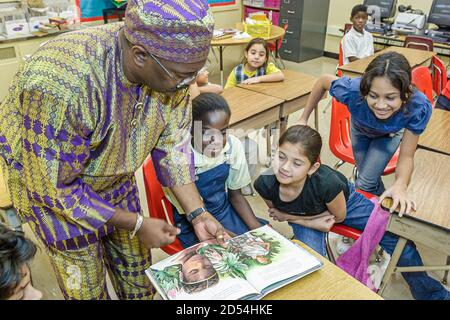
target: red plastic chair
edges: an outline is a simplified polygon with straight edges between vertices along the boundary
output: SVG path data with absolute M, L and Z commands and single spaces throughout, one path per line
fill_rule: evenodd
M 426 95 L 430 102 L 431 103 L 433 104 L 433 82 L 431 74 L 429 68 L 424 66 L 420 66 L 415 68 L 412 70 L 412 84 L 419 90 Z
M 172 205 L 166 197 L 160 184 L 157 178 L 156 173 L 150 156 L 144 163 L 143 168 L 144 183 L 146 192 L 147 201 L 150 217 L 164 220 L 173 225 L 174 221 L 173 218 L 173 214 Z M 174 254 L 184 249 L 179 240 L 175 238 L 175 241 L 167 246 L 161 247 L 163 251 L 170 255 Z M 163 201 L 167 211 L 167 216 L 163 207 Z
M 340 160 L 333 168 L 338 169 L 343 163 L 349 163 L 355 166 L 356 164 L 352 149 L 350 133 L 350 114 L 346 106 L 340 103 L 333 97 L 332 102 L 331 122 L 330 127 L 329 145 L 331 152 Z M 383 173 L 384 176 L 395 172 L 397 162 L 399 154 L 399 147 L 396 152 L 388 164 Z
M 281 47 L 283 43 L 284 35 L 276 42 L 269 42 L 268 45 L 269 52 L 276 63 L 282 64 L 281 65 L 283 70 L 285 67 L 284 63 L 279 54 Z M 288 29 L 288 23 L 286 23 L 283 28 L 286 34 L 286 30 Z M 280 65 L 277 66 L 280 67 Z
M 435 56 L 433 56 L 432 61 L 432 71 L 433 85 L 433 89 L 436 94 L 436 95 L 440 95 L 442 91 L 446 86 L 448 80 L 447 77 L 447 73 L 446 68 L 444 63 L 439 57 Z
M 434 46 L 433 44 L 433 40 L 429 38 L 425 37 L 418 36 L 414 36 L 408 35 L 410 36 L 406 36 L 404 43 L 404 47 L 409 48 L 422 50 L 427 51 L 433 51 Z

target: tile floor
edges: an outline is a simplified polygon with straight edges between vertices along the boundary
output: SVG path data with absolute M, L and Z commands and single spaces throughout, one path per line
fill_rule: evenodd
M 63 299 L 57 284 L 53 271 L 43 248 L 38 253 L 32 265 L 32 269 L 33 279 L 36 287 L 42 290 L 45 299 Z M 285 62 L 287 69 L 298 71 L 318 76 L 324 73 L 334 73 L 336 67 L 337 61 L 332 59 L 323 57 L 302 63 Z M 328 133 L 329 135 L 330 108 L 324 113 L 323 111 L 329 102 L 329 98 L 321 102 L 320 107 L 320 129 L 324 142 L 324 146 L 321 158 L 324 163 L 329 165 L 333 165 L 338 161 L 331 153 L 327 147 Z M 394 275 L 385 293 L 385 299 L 413 299 L 406 284 L 400 275 Z M 419 250 L 426 264 L 442 264 L 446 261 L 446 257 L 428 248 L 419 247 Z M 268 219 L 266 206 L 262 199 L 258 196 L 248 197 L 248 199 L 256 215 Z M 210 67 L 210 81 L 214 83 L 220 83 L 220 74 L 216 62 L 213 58 Z M 273 222 L 274 228 L 287 237 L 292 237 L 292 232 L 287 224 Z M 139 187 L 141 194 L 141 201 L 145 212 L 148 213 L 147 207 L 144 204 L 146 203 L 141 172 L 137 172 Z M 236 61 L 231 60 L 230 55 L 225 54 L 225 76 L 229 73 L 233 65 L 238 62 L 241 58 L 236 55 Z M 152 251 L 155 262 L 167 256 L 162 250 L 156 249 Z M 352 169 L 351 165 L 345 164 L 339 169 L 348 177 L 350 177 Z M 293 124 L 300 118 L 301 111 L 290 116 L 289 123 Z M 259 144 L 260 148 L 259 152 L 264 158 L 265 150 L 265 146 L 264 139 L 259 139 Z M 393 180 L 393 175 L 384 178 L 386 186 L 392 184 Z M 443 272 L 435 272 L 430 274 L 439 280 L 443 277 Z M 30 238 L 35 239 L 28 226 L 24 226 L 25 232 Z M 337 237 L 331 237 L 331 241 L 335 244 Z M 260 166 L 257 170 L 265 170 L 265 166 Z M 112 298 L 116 298 L 112 290 Z M 255 134 L 252 138 L 258 138 Z

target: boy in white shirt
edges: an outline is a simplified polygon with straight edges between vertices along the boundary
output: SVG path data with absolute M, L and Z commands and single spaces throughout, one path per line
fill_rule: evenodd
M 344 37 L 342 40 L 343 60 L 343 64 L 345 65 L 356 60 L 370 56 L 374 54 L 373 38 L 372 34 L 364 29 L 368 19 L 367 6 L 363 5 L 356 5 L 352 10 L 350 19 L 354 26 L 350 30 Z

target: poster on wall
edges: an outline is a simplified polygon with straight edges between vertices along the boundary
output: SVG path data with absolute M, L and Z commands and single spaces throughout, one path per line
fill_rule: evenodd
M 103 19 L 103 14 L 102 10 L 108 8 L 114 8 L 114 3 L 110 0 L 94 0 L 96 1 L 88 0 L 76 0 L 76 5 L 80 8 L 81 12 L 81 21 L 85 22 L 98 20 Z
M 236 4 L 236 0 L 208 0 L 208 4 L 209 3 L 211 7 L 217 7 L 230 5 L 234 5 Z
M 103 14 L 102 10 L 106 8 L 114 8 L 114 3 L 110 0 L 94 0 L 96 1 L 88 0 L 76 0 L 76 5 L 80 8 L 81 14 L 81 21 L 85 22 L 89 21 L 93 21 L 103 19 Z M 218 7 L 218 8 L 226 6 L 236 5 L 237 0 L 208 0 L 209 5 L 212 7 Z

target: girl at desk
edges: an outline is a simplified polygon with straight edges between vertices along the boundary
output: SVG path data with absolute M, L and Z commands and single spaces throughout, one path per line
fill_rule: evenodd
M 239 84 L 253 84 L 265 82 L 278 82 L 284 80 L 284 76 L 281 70 L 279 70 L 272 62 L 268 63 L 269 53 L 267 42 L 261 38 L 255 38 L 250 41 L 246 47 L 244 53 L 245 58 L 243 63 L 235 67 L 228 77 L 225 89 L 233 87 Z
M 239 235 L 253 229 L 258 228 L 267 222 L 256 218 L 244 195 L 252 194 L 251 181 L 243 146 L 239 139 L 232 135 L 227 135 L 231 112 L 227 103 L 223 97 L 214 93 L 202 93 L 192 101 L 192 115 L 193 119 L 191 148 L 193 152 L 196 178 L 196 186 L 205 204 L 206 209 L 222 224 L 227 231 Z M 191 224 L 187 219 L 182 210 L 168 190 L 164 190 L 174 206 L 174 222 L 182 231 L 177 237 L 185 248 L 198 243 L 198 239 Z
M 410 213 L 415 207 L 414 201 L 408 197 L 406 189 L 412 174 L 414 162 L 414 155 L 420 135 L 424 131 L 431 116 L 432 106 L 424 94 L 412 87 L 411 80 L 411 68 L 406 58 L 400 54 L 392 51 L 375 58 L 369 65 L 361 78 L 351 79 L 347 77 L 337 78 L 331 75 L 324 75 L 316 82 L 299 123 L 306 125 L 311 113 L 327 90 L 338 101 L 346 105 L 351 115 L 351 138 L 353 152 L 358 170 L 356 181 L 356 188 L 380 196 L 380 202 L 387 197 L 391 197 L 393 201 L 391 212 L 400 205 L 399 214 Z M 381 179 L 382 173 L 400 145 L 400 151 L 396 171 L 396 179 L 394 184 L 386 190 Z
M 268 213 L 275 221 L 288 222 L 292 228 L 296 239 L 301 241 L 322 255 L 326 256 L 326 245 L 325 240 L 326 234 L 335 223 L 341 223 L 347 226 L 360 230 L 364 229 L 375 206 L 373 202 L 357 192 L 353 183 L 349 182 L 343 174 L 319 162 L 322 143 L 321 135 L 312 128 L 302 125 L 297 125 L 288 129 L 281 137 L 273 161 L 272 169 L 257 178 L 254 184 L 255 188 L 265 201 L 269 208 Z M 415 299 L 450 299 L 450 293 L 437 281 L 428 276 L 426 272 L 402 273 Z M 414 244 L 410 241 L 405 247 L 398 263 L 399 266 L 423 266 L 422 260 Z M 385 233 L 380 242 L 381 247 L 391 255 L 399 238 L 389 233 Z

